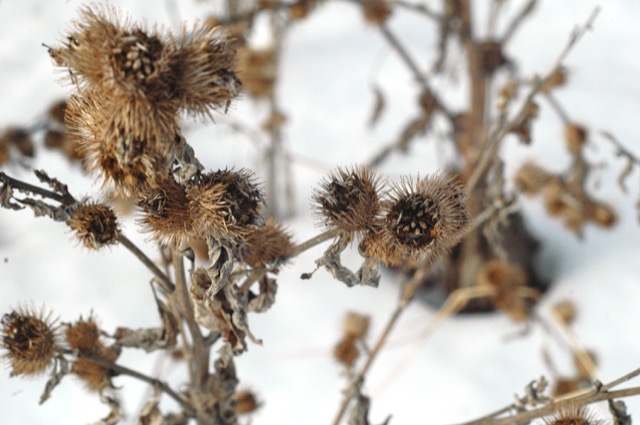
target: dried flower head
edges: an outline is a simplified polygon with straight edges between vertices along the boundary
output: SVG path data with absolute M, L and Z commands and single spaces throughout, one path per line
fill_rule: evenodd
M 85 203 L 76 208 L 71 219 L 67 221 L 67 225 L 74 230 L 76 236 L 81 243 L 86 247 L 90 249 L 99 249 L 107 245 L 111 245 L 117 243 L 120 233 L 117 217 L 114 211 L 107 205 L 95 203 Z
M 175 49 L 171 56 L 172 71 L 175 76 L 175 89 L 171 97 L 176 100 L 180 108 L 188 112 L 202 117 L 209 116 L 212 110 L 221 109 L 226 109 L 233 98 L 239 94 L 242 86 L 235 73 L 236 51 L 232 45 L 234 40 L 229 38 L 220 27 L 212 27 L 206 23 L 193 27 L 191 32 L 184 31 L 173 41 Z
M 186 188 L 176 182 L 172 179 L 167 179 L 158 184 L 158 187 L 151 191 L 142 195 L 138 203 L 144 214 L 142 221 L 143 226 L 145 230 L 151 232 L 153 237 L 158 241 L 162 243 L 166 243 L 181 242 L 193 234 L 193 222 L 192 217 L 189 212 L 189 200 L 187 197 Z
M 334 227 L 347 234 L 363 232 L 373 226 L 380 211 L 379 193 L 381 189 L 380 177 L 373 172 L 363 167 L 356 166 L 349 168 L 339 168 L 330 173 L 313 195 L 314 207 L 316 215 L 323 220 L 323 224 L 327 227 Z
M 276 264 L 284 258 L 290 252 L 293 247 L 291 237 L 275 219 L 271 218 L 266 220 L 265 225 L 257 228 L 246 236 L 245 243 L 242 247 L 242 257 L 245 262 L 252 267 L 257 268 L 266 267 L 267 265 Z
M 373 24 L 380 25 L 384 24 L 390 16 L 392 12 L 391 4 L 386 0 L 366 0 L 362 2 L 362 5 L 364 17 L 366 21 Z
M 116 97 L 127 97 L 134 96 L 157 100 L 162 100 L 169 91 L 171 84 L 171 71 L 168 56 L 171 50 L 158 34 L 150 33 L 140 26 L 123 22 L 115 8 L 103 6 L 97 7 L 88 6 L 80 10 L 80 19 L 74 22 L 74 29 L 66 36 L 66 41 L 62 47 L 50 49 L 50 53 L 56 65 L 70 69 L 69 78 L 81 87 L 89 86 Z
M 189 202 L 189 213 L 194 223 L 194 229 L 197 236 L 206 236 L 210 234 L 232 238 L 243 238 L 259 224 L 261 219 L 259 213 L 260 208 L 264 201 L 261 191 L 254 181 L 253 174 L 245 168 L 237 171 L 227 169 L 200 175 L 195 181 L 187 186 L 186 195 Z
M 266 98 L 272 95 L 277 74 L 276 61 L 276 50 L 273 48 L 258 49 L 246 47 L 239 51 L 238 70 L 238 74 L 242 83 L 244 91 L 251 96 L 255 98 Z
M 259 409 L 263 404 L 252 390 L 241 390 L 237 391 L 233 394 L 233 399 L 234 405 L 233 410 L 236 415 L 244 415 L 248 414 L 253 413 Z
M 442 175 L 434 175 L 421 178 L 403 178 L 400 183 L 393 186 L 391 190 L 391 199 L 385 203 L 385 214 L 383 231 L 381 237 L 382 245 L 393 252 L 393 256 L 418 261 L 430 254 L 439 256 L 453 246 L 462 235 L 469 222 L 469 218 L 464 201 L 464 194 L 461 187 L 457 182 Z
M 586 141 L 587 137 L 587 130 L 584 126 L 574 123 L 567 123 L 564 128 L 564 135 L 568 150 L 573 154 L 576 155 L 580 152 Z
M 334 348 L 333 355 L 336 360 L 350 369 L 353 366 L 360 354 L 360 350 L 357 346 L 356 339 L 352 336 L 344 336 L 338 344 Z
M 572 405 L 562 409 L 556 414 L 546 418 L 544 418 L 544 425 L 603 425 L 604 421 L 597 416 L 594 412 L 583 406 L 578 406 Z
M 105 346 L 100 340 L 100 332 L 94 318 L 90 317 L 89 319 L 85 320 L 81 318 L 76 322 L 67 326 L 65 333 L 66 339 L 69 346 L 73 351 L 77 351 L 81 355 L 93 357 L 108 362 L 113 362 L 119 357 L 119 351 L 112 347 Z M 79 377 L 89 390 L 97 392 L 111 385 L 111 381 L 112 373 L 110 369 L 95 362 L 87 358 L 80 357 L 74 360 L 71 370 L 71 372 Z
M 370 323 L 370 316 L 362 314 L 352 311 L 346 313 L 343 324 L 343 335 L 346 337 L 352 337 L 357 339 L 361 339 L 365 337 L 368 331 Z
M 54 325 L 55 321 L 51 317 L 51 313 L 45 313 L 43 309 L 36 311 L 28 307 L 20 307 L 3 316 L 1 322 L 2 328 L 0 346 L 6 352 L 1 356 L 10 364 L 12 376 L 21 375 L 35 375 L 45 372 L 52 364 L 58 350 L 57 339 L 57 330 Z

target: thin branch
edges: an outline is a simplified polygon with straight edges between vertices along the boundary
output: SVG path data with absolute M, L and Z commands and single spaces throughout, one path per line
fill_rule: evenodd
M 3 172 L 0 172 L 0 182 L 4 183 L 20 191 L 27 192 L 47 198 L 58 202 L 64 205 L 70 205 L 77 202 L 75 198 L 69 194 L 64 195 L 56 193 L 47 189 L 24 182 L 13 178 L 7 175 Z
M 195 415 L 195 411 L 191 405 L 181 396 L 177 393 L 164 381 L 150 377 L 137 371 L 118 364 L 107 361 L 98 357 L 84 354 L 80 352 L 69 352 L 73 355 L 78 358 L 86 359 L 120 375 L 127 375 L 152 385 L 158 388 L 176 401 L 189 414 L 193 416 Z
M 530 0 L 520 11 L 514 18 L 509 25 L 506 30 L 501 39 L 500 44 L 503 46 L 505 46 L 513 36 L 518 28 L 520 27 L 525 20 L 534 10 L 537 4 L 537 0 Z
M 126 248 L 142 262 L 159 280 L 159 282 L 166 294 L 172 294 L 175 290 L 175 286 L 167 276 L 158 267 L 154 262 L 150 259 L 129 239 L 123 235 L 118 236 L 118 242 Z
M 328 240 L 332 239 L 338 236 L 340 232 L 337 228 L 332 228 L 302 243 L 295 246 L 288 254 L 286 258 L 288 259 L 293 258 L 305 251 Z

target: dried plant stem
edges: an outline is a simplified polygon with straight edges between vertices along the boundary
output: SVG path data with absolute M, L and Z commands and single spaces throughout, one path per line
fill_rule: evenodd
M 195 320 L 194 310 L 192 305 L 187 286 L 183 258 L 178 248 L 174 248 L 172 255 L 172 260 L 175 274 L 176 290 L 175 292 L 181 309 L 182 316 L 187 325 L 191 336 L 192 350 L 193 355 L 189 362 L 190 366 L 191 381 L 194 388 L 197 391 L 201 390 L 206 383 L 208 378 L 209 351 L 205 345 L 201 331 Z
M 13 178 L 7 175 L 3 172 L 0 172 L 0 182 L 4 183 L 15 189 L 28 192 L 47 198 L 51 199 L 65 205 L 70 205 L 77 202 L 75 198 L 69 194 L 63 195 L 51 191 Z
M 191 415 L 195 414 L 193 407 L 181 396 L 177 393 L 164 381 L 150 377 L 137 371 L 118 364 L 107 361 L 98 357 L 88 355 L 78 352 L 74 352 L 72 353 L 75 357 L 88 360 L 112 371 L 117 374 L 130 376 L 142 381 L 150 384 L 158 388 L 179 403 L 184 410 Z
M 166 294 L 172 294 L 175 290 L 175 286 L 166 275 L 166 274 L 161 271 L 154 262 L 147 257 L 133 242 L 124 235 L 120 235 L 117 239 L 119 243 L 129 250 L 133 254 L 157 277 L 162 288 Z
M 593 360 L 585 350 L 580 343 L 574 332 L 569 327 L 560 315 L 556 310 L 552 310 L 551 314 L 556 324 L 562 332 L 564 339 L 577 360 L 588 374 L 591 380 L 596 380 L 598 377 L 597 368 Z
M 534 10 L 537 4 L 537 0 L 529 0 L 511 22 L 504 33 L 501 39 L 501 43 L 503 46 L 506 45 L 513 36 L 518 28 L 519 28 L 526 19 Z
M 339 425 L 350 403 L 356 392 L 355 390 L 358 383 L 362 381 L 379 353 L 387 341 L 389 336 L 396 325 L 403 312 L 414 297 L 432 263 L 436 257 L 430 256 L 422 262 L 420 266 L 414 273 L 410 281 L 404 285 L 401 296 L 393 312 L 387 321 L 385 327 L 367 356 L 365 362 L 359 371 L 351 380 L 353 384 L 346 390 L 345 395 L 334 420 L 332 425 Z
M 287 259 L 293 258 L 299 255 L 309 249 L 319 244 L 338 236 L 340 232 L 337 228 L 332 228 L 296 246 L 291 250 L 287 256 Z

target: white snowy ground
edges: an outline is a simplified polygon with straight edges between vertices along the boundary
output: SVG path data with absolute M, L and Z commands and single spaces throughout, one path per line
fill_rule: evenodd
M 317 233 L 308 209 L 310 190 L 332 166 L 364 162 L 398 132 L 408 114 L 416 108 L 411 77 L 375 29 L 364 24 L 359 11 L 351 4 L 329 1 L 307 21 L 293 27 L 285 49 L 281 103 L 289 119 L 286 129 L 287 144 L 298 159 L 294 168 L 297 217 L 287 222 L 299 242 Z M 469 420 L 510 403 L 527 382 L 549 372 L 542 361 L 541 348 L 549 348 L 560 371 L 571 372 L 569 354 L 536 326 L 524 339 L 504 340 L 522 329 L 500 314 L 457 317 L 444 322 L 429 339 L 402 345 L 392 343 L 418 334 L 434 315 L 434 309 L 416 302 L 402 318 L 390 346 L 375 363 L 365 386 L 372 399 L 371 418 L 374 424 L 393 414 L 392 424 L 423 423 L 443 424 Z M 236 361 L 242 384 L 256 390 L 266 403 L 254 419 L 257 424 L 329 424 L 335 414 L 345 382 L 329 352 L 339 336 L 343 312 L 351 309 L 374 315 L 372 336 L 376 336 L 397 300 L 398 286 L 393 276 L 384 275 L 379 288 L 346 288 L 322 270 L 309 282 L 298 279 L 301 272 L 310 271 L 322 247 L 302 255 L 281 274 L 277 303 L 268 313 L 249 317 L 253 333 L 264 340 L 264 346 L 253 346 Z M 580 310 L 574 329 L 583 346 L 597 351 L 601 379 L 606 382 L 640 366 L 640 261 L 639 225 L 633 208 L 638 192 L 638 171 L 633 172 L 627 196 L 614 183 L 622 164 L 613 157 L 611 146 L 595 136 L 589 147 L 590 157 L 608 164 L 597 174 L 601 184 L 594 193 L 615 205 L 620 214 L 618 227 L 608 233 L 589 227 L 582 242 L 546 216 L 538 200 L 522 202 L 532 229 L 543 242 L 542 264 L 554 285 L 538 307 L 543 315 L 556 300 L 571 298 Z M 34 219 L 31 213 L 0 210 L 0 310 L 1 314 L 24 301 L 46 305 L 65 321 L 93 312 L 107 331 L 123 323 L 133 327 L 156 326 L 157 316 L 147 283 L 151 275 L 120 246 L 97 254 L 78 248 L 63 225 L 44 219 Z M 571 72 L 571 85 L 556 94 L 575 119 L 595 129 L 608 129 L 639 155 L 638 120 L 640 109 L 639 2 L 606 2 L 593 30 L 571 53 L 566 63 Z M 65 95 L 67 89 L 58 85 L 43 45 L 56 43 L 81 4 L 77 1 L 0 0 L 0 126 L 31 122 L 54 100 Z M 7 368 L 0 369 L 0 416 L 3 424 L 86 424 L 106 415 L 106 409 L 72 377 L 67 377 L 44 406 L 36 404 L 45 379 L 9 379 Z M 524 75 L 549 71 L 573 27 L 587 18 L 597 2 L 544 2 L 516 35 L 507 53 L 518 53 Z M 214 126 L 188 125 L 187 136 L 206 167 L 245 166 L 261 171 L 255 148 L 244 136 L 234 136 L 222 123 L 265 112 L 243 98 Z M 509 139 L 504 154 L 510 158 L 509 174 L 526 158 L 536 158 L 559 170 L 570 160 L 564 151 L 560 122 L 543 102 L 541 124 L 536 126 L 533 147 L 524 147 Z M 397 12 L 390 24 L 422 64 L 435 54 L 435 35 L 430 22 Z M 435 172 L 440 148 L 424 140 L 414 145 L 408 156 L 394 156 L 382 169 L 394 179 L 401 173 Z M 184 375 L 183 368 L 159 357 L 125 352 L 121 362 L 179 383 Z M 34 162 L 68 183 L 74 194 L 90 194 L 96 188 L 56 154 Z M 117 2 L 135 18 L 172 25 L 165 2 L 145 1 Z M 377 129 L 369 132 L 365 125 L 373 103 L 370 85 L 375 80 L 387 93 L 388 109 Z M 136 413 L 148 388 L 123 376 L 114 382 L 126 388 L 127 423 L 136 423 Z M 193 1 L 178 1 L 180 18 L 191 21 L 210 6 Z M 124 227 L 128 235 L 141 244 L 145 242 L 130 218 Z M 640 398 L 627 401 L 631 414 L 640 415 Z M 28 179 L 28 174 L 14 167 L 8 172 Z M 406 358 L 394 380 L 388 376 Z M 512 2 L 510 11 L 518 9 L 523 2 Z M 488 1 L 473 3 L 486 8 Z

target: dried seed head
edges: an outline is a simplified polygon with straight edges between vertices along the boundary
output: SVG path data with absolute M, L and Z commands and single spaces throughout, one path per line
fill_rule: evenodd
M 197 236 L 205 236 L 211 234 L 233 238 L 244 238 L 260 223 L 261 219 L 259 213 L 260 208 L 264 201 L 261 191 L 254 182 L 253 174 L 249 170 L 242 169 L 238 171 L 230 170 L 221 170 L 201 175 L 197 180 L 187 186 L 186 196 L 189 201 L 189 212 L 194 224 L 194 228 Z
M 430 254 L 438 256 L 442 254 L 454 245 L 462 235 L 469 222 L 469 218 L 464 201 L 464 194 L 460 185 L 456 182 L 441 175 L 435 175 L 417 179 L 403 178 L 400 183 L 393 186 L 391 192 L 391 199 L 385 205 L 385 216 L 382 237 L 382 245 L 394 252 L 393 257 L 401 257 L 418 261 Z
M 21 375 L 37 375 L 43 373 L 52 365 L 58 349 L 57 340 L 57 331 L 50 313 L 45 314 L 44 310 L 36 311 L 27 307 L 19 307 L 2 317 L 1 323 L 2 327 L 1 333 L 2 337 L 0 347 L 6 352 L 1 356 L 10 364 L 12 376 Z
M 266 98 L 272 95 L 277 74 L 276 61 L 276 52 L 275 48 L 257 49 L 246 47 L 239 51 L 238 60 L 238 75 L 242 83 L 244 92 L 255 98 Z
M 153 237 L 158 241 L 164 244 L 168 244 L 176 242 L 181 242 L 193 234 L 193 222 L 192 217 L 189 212 L 189 201 L 187 197 L 186 188 L 171 179 L 167 179 L 160 183 L 156 189 L 142 195 L 138 203 L 144 214 L 142 221 L 143 226 L 145 230 L 151 232 Z
M 0 146 L 14 146 L 23 156 L 32 157 L 34 156 L 35 150 L 34 145 L 28 130 L 24 128 L 16 127 L 7 127 L 0 135 Z
M 543 168 L 531 162 L 527 162 L 521 166 L 515 177 L 515 185 L 520 191 L 526 195 L 533 195 L 539 192 L 556 177 L 554 175 Z
M 480 69 L 485 75 L 489 75 L 493 73 L 498 69 L 508 63 L 508 61 L 504 54 L 502 47 L 502 43 L 500 41 L 488 40 L 480 43 L 480 53 L 479 57 L 480 61 Z
M 65 121 L 66 108 L 67 102 L 65 98 L 56 102 L 51 105 L 47 111 L 47 115 L 54 121 L 59 124 L 64 125 Z
M 108 205 L 93 203 L 87 203 L 80 206 L 75 210 L 71 219 L 66 224 L 75 231 L 76 236 L 84 246 L 90 249 L 99 249 L 105 246 L 117 243 L 120 233 L 117 217 L 114 211 Z
M 568 77 L 568 72 L 566 68 L 562 67 L 558 67 L 555 71 L 541 88 L 540 91 L 544 93 L 548 92 L 555 88 L 564 86 L 566 84 Z
M 392 12 L 391 4 L 386 0 L 365 0 L 362 4 L 363 11 L 364 17 L 366 21 L 373 24 L 380 25 L 384 24 L 390 16 Z
M 518 294 L 518 289 L 526 286 L 527 282 L 527 277 L 521 267 L 496 259 L 486 262 L 482 267 L 477 278 L 477 284 L 481 286 L 489 286 L 495 290 L 495 294 L 493 298 L 497 309 L 507 312 L 512 320 L 519 322 L 525 320 L 529 314 L 529 307 L 525 299 Z
M 617 219 L 615 211 L 609 206 L 603 203 L 599 202 L 589 202 L 587 206 L 587 215 L 590 220 L 603 227 L 609 228 L 616 224 Z
M 339 168 L 329 174 L 327 178 L 321 183 L 320 188 L 313 195 L 315 214 L 322 219 L 325 226 L 337 228 L 343 232 L 349 234 L 364 232 L 373 225 L 380 211 L 379 193 L 380 189 L 380 178 L 373 172 L 363 167 L 354 167 L 350 168 Z
M 407 260 L 404 256 L 403 251 L 398 249 L 398 246 L 394 245 L 388 246 L 385 240 L 383 226 L 380 224 L 373 227 L 366 232 L 359 243 L 359 252 L 363 257 L 373 259 L 380 262 L 386 266 L 391 267 L 398 267 L 404 264 Z
M 235 73 L 236 51 L 232 45 L 232 41 L 220 27 L 211 27 L 208 23 L 193 28 L 191 32 L 183 31 L 181 35 L 172 42 L 176 47 L 170 58 L 172 69 L 175 76 L 175 85 L 172 97 L 183 110 L 201 117 L 209 117 L 212 110 L 223 109 L 227 108 L 231 100 L 239 94 L 241 88 L 241 84 Z
M 348 368 L 352 367 L 359 356 L 360 355 L 360 351 L 357 346 L 356 339 L 352 336 L 345 336 L 335 347 L 333 353 L 335 359 L 339 362 L 344 365 Z
M 255 393 L 249 390 L 243 390 L 237 391 L 233 394 L 233 400 L 234 404 L 233 410 L 236 415 L 243 415 L 253 413 L 259 409 L 263 404 L 258 398 Z
M 277 264 L 290 252 L 293 247 L 291 237 L 275 219 L 270 218 L 266 220 L 265 225 L 257 228 L 246 236 L 245 243 L 242 247 L 242 257 L 245 262 L 252 267 L 257 268 L 262 268 L 272 264 Z
M 553 307 L 553 311 L 558 318 L 566 325 L 571 325 L 574 321 L 577 314 L 577 310 L 574 302 L 568 300 L 564 300 L 556 303 Z
M 346 337 L 352 337 L 358 339 L 363 339 L 366 335 L 368 331 L 370 322 L 370 316 L 351 311 L 346 313 L 345 318 L 343 324 L 343 335 Z
M 597 416 L 594 412 L 583 406 L 577 406 L 573 405 L 565 408 L 561 408 L 559 412 L 552 416 L 544 418 L 544 425 L 603 425 L 604 421 Z
M 67 35 L 65 44 L 60 48 L 49 50 L 56 65 L 70 69 L 67 77 L 82 87 L 91 86 L 95 89 L 115 97 L 144 97 L 150 100 L 161 100 L 167 97 L 171 82 L 171 70 L 168 58 L 171 49 L 166 48 L 165 43 L 157 34 L 149 33 L 139 26 L 122 22 L 116 9 L 112 7 L 88 7 L 81 9 L 80 19 L 74 23 L 74 30 Z
M 115 348 L 109 347 L 105 347 L 100 340 L 100 332 L 94 318 L 91 317 L 87 321 L 81 318 L 76 322 L 67 326 L 65 333 L 66 339 L 69 346 L 73 351 L 78 351 L 80 354 L 95 357 L 108 362 L 113 362 L 119 357 L 119 352 Z M 98 392 L 106 387 L 111 385 L 111 380 L 112 374 L 109 369 L 85 358 L 77 358 L 73 363 L 71 371 L 81 379 L 89 390 Z
M 575 123 L 567 123 L 564 128 L 564 135 L 568 150 L 573 154 L 576 155 L 580 152 L 586 141 L 587 137 L 587 131 L 585 127 Z

